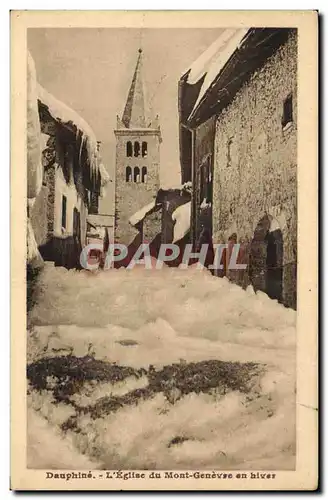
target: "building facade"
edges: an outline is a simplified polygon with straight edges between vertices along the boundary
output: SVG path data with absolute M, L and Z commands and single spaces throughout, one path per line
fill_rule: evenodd
M 46 261 L 53 261 L 56 265 L 68 268 L 75 268 L 80 266 L 80 254 L 83 247 L 86 243 L 87 221 L 87 216 L 92 200 L 100 195 L 103 183 L 102 174 L 97 161 L 97 143 L 91 129 L 82 118 L 38 85 L 38 107 L 41 135 L 41 141 L 43 176 L 41 189 L 29 207 L 29 218 L 34 234 L 35 240 L 42 258 Z
M 152 202 L 142 207 L 129 219 L 129 223 L 138 231 L 138 235 L 134 241 L 134 246 L 129 248 L 130 254 L 127 260 L 131 259 L 139 244 L 145 241 L 144 234 L 149 234 L 151 225 L 153 231 L 153 218 L 155 214 L 160 223 L 158 226 L 158 230 L 157 234 L 153 236 L 152 240 L 148 240 L 150 253 L 152 257 L 157 259 L 160 253 L 161 245 L 174 243 L 180 247 L 180 256 L 167 262 L 169 266 L 177 266 L 181 263 L 183 251 L 181 251 L 189 240 L 190 222 L 189 208 L 191 195 L 190 192 L 190 186 L 187 184 L 172 188 L 160 188 Z
M 187 127 L 190 135 L 191 152 L 187 140 L 181 146 L 182 157 L 191 159 L 190 177 L 193 183 L 192 210 L 192 236 L 195 247 L 200 241 L 205 226 L 211 230 L 212 243 L 224 243 L 229 245 L 223 259 L 223 270 L 218 272 L 244 287 L 251 284 L 256 291 L 260 290 L 287 306 L 296 308 L 297 270 L 297 31 L 292 29 L 250 29 L 246 33 L 242 30 L 231 30 L 221 48 L 221 57 L 215 59 L 198 81 L 200 90 L 193 107 L 183 116 L 183 110 L 187 107 L 181 104 L 181 126 Z M 228 264 L 232 243 L 240 243 L 239 263 L 245 265 L 246 269 L 229 269 Z M 209 209 L 206 218 L 199 202 L 204 196 L 204 188 L 208 194 Z M 186 100 L 187 75 L 182 78 L 182 96 Z M 209 159 L 209 167 L 206 163 L 207 154 Z
M 130 217 L 142 207 L 152 202 L 156 195 L 160 185 L 160 153 L 161 133 L 158 118 L 151 122 L 147 121 L 145 113 L 144 90 L 142 76 L 142 52 L 140 48 L 137 63 L 122 118 L 117 117 L 117 126 L 115 131 L 116 143 L 116 168 L 115 191 L 115 241 L 129 246 L 138 235 L 138 230 L 129 223 Z M 143 235 L 144 241 L 152 241 L 160 230 L 160 214 L 154 213 L 147 223 Z
M 290 307 L 296 307 L 297 224 L 297 37 L 295 32 L 238 92 L 232 102 L 219 117 L 216 127 L 215 154 L 214 198 L 213 202 L 214 220 L 220 222 L 213 227 L 214 240 L 227 242 L 234 233 L 247 250 L 244 254 L 244 261 L 248 267 L 248 272 L 228 271 L 233 279 L 242 284 L 252 283 L 256 290 L 262 290 Z

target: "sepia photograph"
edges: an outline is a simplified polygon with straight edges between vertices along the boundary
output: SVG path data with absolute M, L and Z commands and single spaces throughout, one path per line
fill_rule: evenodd
M 260 19 L 240 12 L 229 20 L 216 11 L 218 23 L 181 24 L 124 23 L 124 12 L 120 23 L 110 26 L 32 23 L 24 29 L 24 50 L 20 55 L 24 107 L 22 123 L 26 168 L 21 197 L 15 201 L 22 212 L 24 247 L 21 253 L 22 305 L 19 314 L 25 318 L 20 368 L 24 370 L 20 391 L 26 422 L 22 428 L 25 470 L 42 474 L 42 489 L 83 489 L 83 479 L 94 483 L 85 489 L 114 489 L 117 480 L 130 489 L 129 481 L 146 480 L 171 482 L 162 489 L 200 488 L 221 489 L 223 479 L 241 482 L 243 489 L 256 489 L 255 480 L 265 481 L 264 489 L 276 489 L 277 472 L 296 474 L 298 465 L 298 404 L 309 415 L 314 448 L 317 410 L 301 397 L 298 384 L 299 354 L 307 351 L 298 348 L 300 317 L 307 310 L 302 292 L 315 293 L 316 274 L 308 267 L 312 281 L 304 281 L 300 263 L 305 247 L 301 245 L 301 201 L 315 191 L 316 159 L 308 147 L 308 167 L 314 178 L 306 184 L 300 174 L 300 141 L 302 93 L 299 14 L 290 15 L 283 24 L 270 22 L 270 13 Z M 316 14 L 308 11 L 304 28 L 313 32 L 311 50 L 316 60 Z M 308 341 L 316 342 L 315 315 L 309 318 Z M 316 467 L 313 461 L 313 473 L 302 477 L 315 488 Z M 312 226 L 315 233 L 316 200 L 312 198 Z M 315 365 L 315 350 L 309 345 L 309 361 Z M 316 121 L 309 119 L 315 142 Z M 313 367 L 311 392 L 316 399 Z M 315 304 L 315 296 L 310 295 L 308 305 Z M 307 253 L 315 261 L 312 246 Z M 12 222 L 19 233 L 18 218 Z

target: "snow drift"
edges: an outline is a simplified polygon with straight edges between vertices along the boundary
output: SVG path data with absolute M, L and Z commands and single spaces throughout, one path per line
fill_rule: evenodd
M 29 448 L 36 454 L 34 426 L 38 427 L 40 418 L 64 441 L 71 451 L 103 468 L 160 469 L 293 469 L 295 465 L 295 329 L 296 313 L 271 300 L 264 294 L 242 289 L 226 280 L 213 277 L 210 273 L 192 268 L 186 270 L 166 268 L 156 272 L 143 269 L 131 271 L 124 269 L 92 274 L 85 271 L 77 272 L 47 266 L 40 277 L 37 303 L 30 316 L 31 329 L 28 334 L 28 373 L 30 384 L 28 394 L 30 439 Z M 53 456 L 54 465 L 58 466 L 58 456 Z M 73 459 L 70 468 L 79 467 Z M 65 454 L 63 469 L 69 460 Z

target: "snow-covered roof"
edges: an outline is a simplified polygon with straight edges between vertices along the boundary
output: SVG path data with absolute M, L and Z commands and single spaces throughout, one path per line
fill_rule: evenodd
M 73 126 L 74 124 L 78 130 L 82 132 L 83 136 L 88 139 L 93 148 L 95 152 L 97 149 L 97 142 L 95 134 L 90 126 L 78 113 L 56 98 L 39 84 L 38 85 L 38 97 L 41 102 L 46 105 L 51 115 L 55 120 L 60 122 L 67 123 L 72 122 Z
M 154 211 L 156 207 L 156 201 L 155 198 L 152 202 L 146 205 L 139 210 L 130 217 L 129 222 L 132 226 L 136 226 L 139 223 L 148 215 Z
M 47 107 L 49 113 L 55 121 L 65 124 L 71 124 L 76 128 L 76 132 L 80 132 L 82 137 L 81 139 L 83 144 L 85 144 L 91 169 L 93 173 L 97 172 L 100 176 L 101 180 L 101 188 L 108 183 L 110 179 L 109 175 L 103 163 L 98 161 L 97 140 L 94 132 L 91 127 L 78 113 L 56 98 L 39 84 L 37 84 L 37 89 L 38 99 L 43 105 Z
M 78 113 L 56 98 L 39 84 L 37 85 L 38 99 L 43 105 L 47 107 L 49 113 L 55 121 L 65 124 L 70 124 L 76 128 L 76 133 L 80 132 L 82 136 L 81 139 L 83 144 L 85 144 L 91 170 L 94 173 L 98 171 L 100 173 L 97 163 L 97 142 L 95 134 L 90 126 Z
M 95 227 L 103 226 L 106 227 L 113 227 L 114 223 L 114 217 L 113 215 L 101 214 L 88 214 L 87 217 L 87 221 L 92 225 Z
M 183 75 L 188 74 L 187 81 L 189 84 L 193 84 L 197 83 L 208 70 L 210 64 L 211 64 L 213 57 L 217 54 L 218 50 L 222 48 L 236 30 L 234 29 L 224 29 L 220 36 L 191 64 L 183 73 Z
M 191 202 L 188 202 L 178 207 L 173 213 L 172 216 L 173 221 L 175 221 L 174 229 L 173 242 L 174 243 L 180 240 L 188 233 L 190 229 L 191 207 Z
M 198 82 L 205 74 L 205 77 L 200 89 L 197 99 L 189 116 L 189 120 L 193 117 L 202 99 L 215 80 L 217 76 L 222 70 L 232 55 L 240 46 L 249 29 L 225 29 L 216 41 L 198 58 L 184 74 L 188 74 L 186 82 L 192 85 Z
M 187 191 L 191 192 L 192 188 L 192 183 L 193 182 L 189 181 L 182 184 L 181 183 L 177 184 L 167 184 L 163 185 L 160 189 L 164 191 L 176 191 L 174 190 L 181 191 Z
M 42 149 L 41 148 L 42 140 L 37 99 L 37 86 L 35 65 L 32 56 L 28 52 L 27 61 L 27 92 L 26 99 L 27 103 L 26 124 L 27 154 L 27 197 L 31 199 L 35 198 L 39 193 L 42 187 L 43 170 L 41 158 Z

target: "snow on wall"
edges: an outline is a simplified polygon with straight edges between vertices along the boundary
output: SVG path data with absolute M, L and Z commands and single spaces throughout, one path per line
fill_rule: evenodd
M 99 164 L 99 170 L 101 177 L 101 185 L 102 187 L 106 185 L 110 180 L 110 177 L 103 163 L 101 161 Z M 104 191 L 102 193 L 103 196 L 105 196 Z
M 190 73 L 188 76 L 187 82 L 194 85 L 205 73 L 205 78 L 194 106 L 190 114 L 189 119 L 193 116 L 201 100 L 229 59 L 236 50 L 247 33 L 249 29 L 226 29 L 220 36 L 191 67 Z
M 27 187 L 28 209 L 27 234 L 27 262 L 30 263 L 34 260 L 40 263 L 42 260 L 38 248 L 35 236 L 30 219 L 31 211 L 37 197 L 41 191 L 42 185 L 43 169 L 41 159 L 41 132 L 38 109 L 36 73 L 34 62 L 29 52 L 27 58 L 27 122 L 26 126 L 27 152 Z
M 32 199 L 36 197 L 40 191 L 42 184 L 42 180 L 43 170 L 41 160 L 41 132 L 38 109 L 37 94 L 37 86 L 35 64 L 30 54 L 28 52 L 27 61 L 27 196 Z
M 172 213 L 172 218 L 175 222 L 174 228 L 173 243 L 179 241 L 188 233 L 190 229 L 191 207 L 191 201 L 180 206 Z

